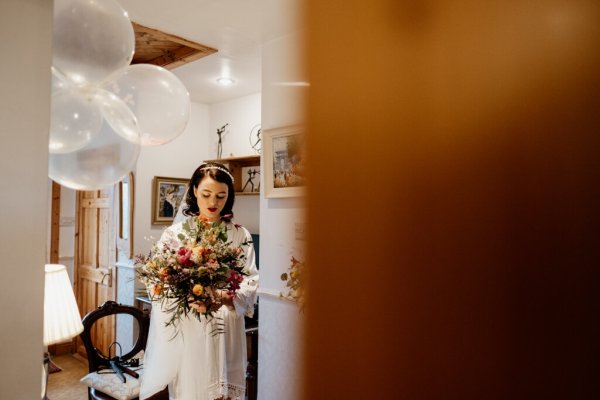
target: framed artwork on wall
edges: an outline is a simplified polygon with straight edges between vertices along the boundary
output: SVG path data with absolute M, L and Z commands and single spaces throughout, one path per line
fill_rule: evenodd
M 153 179 L 152 202 L 152 224 L 160 224 L 167 225 L 172 224 L 180 204 L 184 197 L 189 179 L 163 177 L 155 176 Z
M 252 166 L 250 167 L 242 167 L 241 170 L 242 181 L 241 184 L 241 193 L 260 193 L 260 166 Z
M 297 197 L 303 195 L 305 183 L 305 163 L 303 137 L 303 127 L 299 126 L 290 126 L 274 129 L 263 130 L 263 146 L 264 170 L 265 198 Z

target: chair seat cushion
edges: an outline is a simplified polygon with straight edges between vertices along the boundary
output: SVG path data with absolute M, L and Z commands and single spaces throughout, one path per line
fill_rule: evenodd
M 97 390 L 93 388 L 89 388 L 90 392 L 89 392 L 91 400 L 115 400 L 115 398 Z M 131 400 L 139 400 L 138 396 L 135 398 Z
M 126 375 L 126 381 L 124 384 L 115 373 L 92 372 L 81 378 L 81 381 L 91 388 L 95 389 L 97 399 L 104 399 L 100 397 L 98 391 L 104 393 L 111 397 L 104 397 L 107 399 L 113 398 L 119 400 L 130 400 L 138 398 L 140 389 L 140 381 L 133 377 Z M 141 376 L 142 370 L 138 371 Z

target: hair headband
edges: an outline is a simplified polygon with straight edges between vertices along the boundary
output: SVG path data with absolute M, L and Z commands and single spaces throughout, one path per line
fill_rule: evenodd
M 226 169 L 222 167 L 215 165 L 210 165 L 208 166 L 203 167 L 199 170 L 203 171 L 202 170 L 216 169 L 221 171 L 225 173 L 231 178 L 233 184 L 235 182 L 233 177 L 230 172 Z

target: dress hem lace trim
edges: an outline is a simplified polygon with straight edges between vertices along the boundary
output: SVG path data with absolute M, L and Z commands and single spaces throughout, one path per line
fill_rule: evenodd
M 208 389 L 209 399 L 218 399 L 222 398 L 234 400 L 244 400 L 245 396 L 245 387 L 227 383 L 222 381 L 217 383 L 210 385 Z

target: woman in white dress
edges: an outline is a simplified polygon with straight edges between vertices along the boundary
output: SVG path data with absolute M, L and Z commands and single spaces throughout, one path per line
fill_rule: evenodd
M 254 250 L 249 232 L 244 228 L 231 222 L 235 194 L 232 175 L 226 167 L 217 163 L 206 163 L 197 168 L 190 180 L 187 191 L 183 211 L 187 219 L 173 225 L 165 230 L 158 244 L 179 242 L 178 234 L 182 232 L 182 225 L 184 221 L 192 222 L 195 216 L 200 215 L 213 222 L 226 221 L 228 240 L 235 246 L 243 246 L 246 256 L 246 270 L 247 274 L 233 298 L 225 291 L 220 292 L 222 305 L 215 314 L 215 318 L 208 320 L 203 317 L 201 322 L 193 316 L 184 317 L 178 327 L 181 331 L 175 336 L 172 326 L 165 326 L 171 315 L 164 311 L 160 302 L 153 302 L 148 341 L 145 353 L 144 370 L 139 398 L 144 400 L 168 386 L 170 400 L 243 400 L 245 396 L 245 381 L 247 360 L 244 316 L 252 316 L 258 287 L 258 273 L 256 267 Z M 224 324 L 224 333 L 214 334 L 217 322 Z

